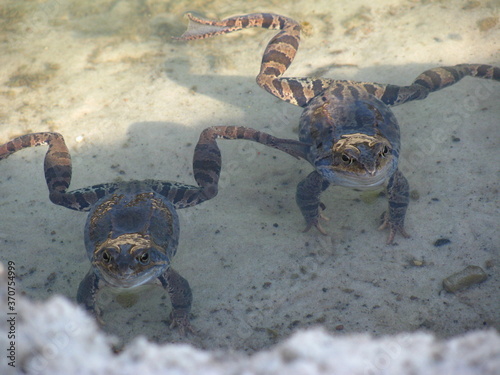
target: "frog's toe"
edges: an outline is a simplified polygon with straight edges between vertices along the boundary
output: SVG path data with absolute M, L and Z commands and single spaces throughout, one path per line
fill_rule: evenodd
M 387 215 L 383 215 L 384 219 L 383 223 L 379 226 L 379 230 L 389 229 L 389 232 L 388 237 L 386 243 L 388 245 L 392 244 L 397 233 L 401 234 L 404 238 L 409 238 L 411 237 L 406 231 L 403 224 L 401 223 L 394 223 L 389 221 L 387 217 Z
M 172 329 L 177 328 L 178 331 L 181 336 L 185 336 L 189 333 L 195 335 L 196 335 L 196 333 L 189 320 L 189 318 L 187 314 L 171 314 L 170 316 L 171 322 L 169 326 Z
M 91 308 L 87 308 L 87 312 L 92 316 L 99 327 L 99 328 L 103 328 L 106 324 L 102 317 L 103 313 L 102 313 L 101 309 L 96 306 L 92 306 Z
M 101 317 L 100 315 L 95 317 L 97 323 L 100 328 L 103 328 L 106 324 L 102 318 L 102 315 Z
M 328 234 L 324 229 L 319 222 L 316 221 L 316 222 L 309 223 L 303 231 L 303 233 L 307 232 L 313 227 L 315 227 L 322 235 L 326 235 Z M 326 219 L 327 218 L 321 217 L 321 215 L 320 214 L 320 218 Z
M 405 238 L 410 238 L 411 236 L 406 232 L 404 228 L 391 228 L 387 239 L 386 244 L 390 245 L 392 244 L 396 234 L 399 233 Z

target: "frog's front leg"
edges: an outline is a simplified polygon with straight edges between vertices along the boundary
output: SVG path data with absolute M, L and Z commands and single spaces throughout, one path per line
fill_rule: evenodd
M 96 273 L 91 268 L 84 278 L 80 283 L 77 293 L 77 303 L 79 304 L 88 312 L 95 318 L 99 325 L 104 325 L 104 321 L 102 319 L 102 313 L 100 309 L 96 304 L 96 300 L 99 289 L 99 279 Z
M 409 185 L 407 180 L 399 170 L 396 171 L 389 180 L 387 188 L 387 192 L 389 204 L 388 211 L 385 212 L 383 218 L 383 222 L 379 229 L 389 229 L 389 233 L 387 241 L 387 244 L 392 244 L 395 236 L 398 231 L 404 238 L 408 238 L 411 236 L 405 231 L 404 222 L 406 213 L 409 202 Z
M 313 171 L 302 181 L 298 184 L 296 192 L 296 201 L 306 222 L 306 227 L 304 231 L 305 233 L 313 227 L 316 227 L 321 234 L 326 235 L 327 233 L 322 227 L 319 222 L 320 219 L 329 220 L 320 213 L 320 207 L 323 211 L 325 207 L 320 200 L 321 193 L 328 188 L 329 182 L 321 176 L 319 172 Z
M 192 299 L 192 293 L 188 281 L 175 271 L 170 266 L 159 278 L 162 285 L 169 295 L 171 300 L 172 307 L 172 311 L 170 315 L 171 323 L 170 328 L 178 327 L 180 334 L 183 335 L 187 332 L 195 333 L 191 325 L 189 319 L 189 314 L 191 309 Z

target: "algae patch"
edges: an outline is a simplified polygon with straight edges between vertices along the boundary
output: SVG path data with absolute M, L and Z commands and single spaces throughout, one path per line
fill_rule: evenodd
M 18 68 L 14 74 L 10 76 L 8 81 L 6 82 L 6 86 L 11 87 L 20 87 L 37 88 L 42 86 L 50 81 L 54 77 L 56 73 L 60 68 L 59 64 L 51 63 L 46 63 L 43 70 L 35 71 L 29 71 L 28 66 L 24 65 Z

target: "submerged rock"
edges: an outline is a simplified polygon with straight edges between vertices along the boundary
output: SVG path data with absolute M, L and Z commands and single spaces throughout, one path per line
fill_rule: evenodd
M 472 285 L 483 282 L 487 279 L 487 275 L 481 267 L 477 266 L 469 265 L 463 270 L 453 274 L 449 276 L 443 280 L 443 286 L 445 290 L 451 293 L 470 287 Z

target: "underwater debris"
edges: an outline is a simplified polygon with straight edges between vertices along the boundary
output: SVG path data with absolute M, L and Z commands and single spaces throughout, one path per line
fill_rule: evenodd
M 445 290 L 451 293 L 467 288 L 475 284 L 481 283 L 487 279 L 487 275 L 481 267 L 477 266 L 470 265 L 461 271 L 453 274 L 449 276 L 443 280 L 443 286 Z

